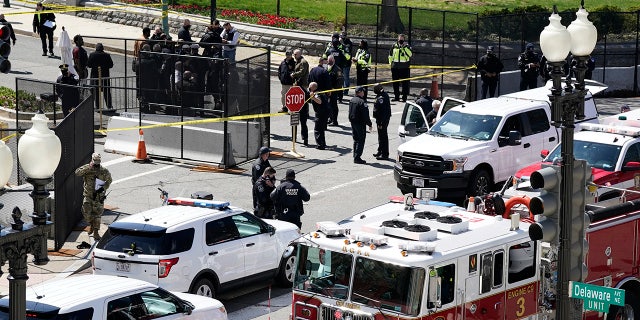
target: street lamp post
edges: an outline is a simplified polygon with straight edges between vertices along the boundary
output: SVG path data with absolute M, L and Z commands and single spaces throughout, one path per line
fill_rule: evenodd
M 576 208 L 572 207 L 574 166 L 573 140 L 574 136 L 575 119 L 584 119 L 584 98 L 586 94 L 584 78 L 587 69 L 586 62 L 595 46 L 597 38 L 597 30 L 587 18 L 588 13 L 584 8 L 584 0 L 582 0 L 581 7 L 578 11 L 576 20 L 566 29 L 560 22 L 560 17 L 555 6 L 548 25 L 540 35 L 540 46 L 550 66 L 553 85 L 550 96 L 552 115 L 552 124 L 562 129 L 561 150 L 562 159 L 561 168 L 561 197 L 559 225 L 560 234 L 558 250 L 559 262 L 559 270 L 557 286 L 558 299 L 556 319 L 582 319 L 582 301 L 569 298 L 569 281 L 583 281 L 586 274 L 579 272 L 572 272 L 576 266 L 572 266 L 571 260 L 571 243 L 576 240 L 571 232 L 572 210 L 581 210 L 584 215 L 584 207 Z M 566 80 L 566 87 L 562 89 L 563 66 L 570 51 L 578 63 L 576 67 L 575 88 L 572 87 L 570 76 Z
M 33 190 L 30 194 L 33 200 L 34 211 L 30 216 L 33 223 L 24 223 L 21 219 L 21 213 L 18 207 L 14 208 L 12 214 L 13 222 L 10 227 L 3 228 L 0 232 L 0 267 L 8 260 L 9 266 L 9 306 L 10 320 L 22 320 L 26 318 L 26 282 L 29 278 L 27 274 L 27 254 L 34 255 L 33 264 L 42 265 L 48 264 L 47 239 L 52 223 L 48 221 L 48 214 L 46 210 L 46 199 L 50 195 L 45 186 L 52 181 L 52 176 L 60 160 L 61 154 L 61 144 L 59 139 L 47 126 L 48 119 L 41 111 L 32 118 L 33 126 L 25 132 L 18 142 L 18 159 L 27 176 L 27 181 L 33 185 Z M 0 145 L 0 194 L 7 192 L 4 188 L 10 177 L 12 169 L 12 152 L 2 141 Z

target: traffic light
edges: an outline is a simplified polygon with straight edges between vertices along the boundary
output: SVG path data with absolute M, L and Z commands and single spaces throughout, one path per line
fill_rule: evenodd
M 9 26 L 5 24 L 0 23 L 0 72 L 5 73 L 5 74 L 11 71 L 11 64 L 8 58 L 11 52 L 10 39 L 10 35 L 11 37 Z
M 543 168 L 532 173 L 530 177 L 530 183 L 532 188 L 537 189 L 542 189 L 540 195 L 532 198 L 529 204 L 529 208 L 532 214 L 537 215 L 544 215 L 545 218 L 540 220 L 529 227 L 529 235 L 532 241 L 542 240 L 556 246 L 558 245 L 559 233 L 560 187 L 560 182 L 561 178 L 559 166 L 543 164 Z
M 568 242 L 570 247 L 570 264 L 571 270 L 569 276 L 569 281 L 576 281 L 580 282 L 585 280 L 587 276 L 586 255 L 588 251 L 588 243 L 586 239 L 586 229 L 590 223 L 589 217 L 585 211 L 585 206 L 587 195 L 587 184 L 591 179 L 591 167 L 583 160 L 574 160 L 572 185 L 573 183 L 573 192 L 568 226 L 570 230 Z

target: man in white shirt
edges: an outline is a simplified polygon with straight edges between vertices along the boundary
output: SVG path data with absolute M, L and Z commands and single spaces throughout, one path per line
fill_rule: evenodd
M 238 43 L 240 34 L 235 28 L 231 26 L 230 22 L 225 22 L 223 25 L 224 30 L 222 31 L 221 35 L 223 45 L 222 48 L 222 57 L 229 60 L 230 65 L 235 63 L 236 50 L 236 46 Z

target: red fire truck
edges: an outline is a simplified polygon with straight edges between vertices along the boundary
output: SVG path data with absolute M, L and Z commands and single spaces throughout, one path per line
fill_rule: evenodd
M 554 319 L 557 253 L 544 243 L 531 241 L 527 231 L 532 221 L 513 214 L 508 218 L 471 212 L 460 207 L 434 201 L 414 200 L 410 198 L 405 201 L 392 201 L 340 222 L 317 222 L 317 231 L 304 235 L 297 244 L 297 266 L 293 291 L 292 320 L 371 320 L 394 319 L 412 320 L 495 319 Z M 585 312 L 582 319 L 632 319 L 640 314 L 640 241 L 640 203 L 631 202 L 610 208 L 591 208 L 591 224 L 587 232 L 589 242 L 587 283 L 625 289 L 625 306 L 611 306 L 609 313 Z

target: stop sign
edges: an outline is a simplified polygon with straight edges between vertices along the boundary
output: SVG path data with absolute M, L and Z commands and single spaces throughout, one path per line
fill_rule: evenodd
M 299 112 L 303 106 L 305 101 L 305 93 L 303 89 L 299 86 L 294 86 L 289 89 L 285 95 L 285 106 L 292 112 Z

